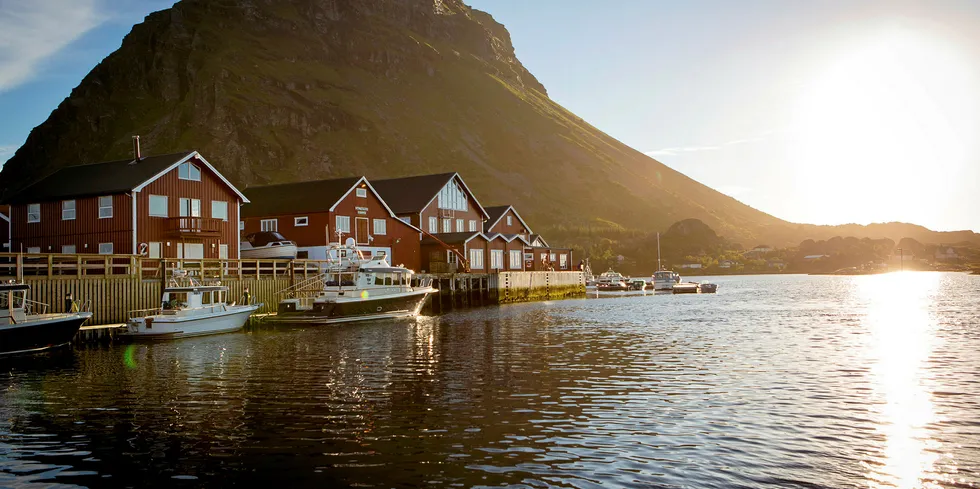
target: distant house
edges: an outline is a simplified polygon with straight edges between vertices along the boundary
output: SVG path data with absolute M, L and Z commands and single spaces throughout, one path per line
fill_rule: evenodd
M 243 209 L 242 229 L 245 235 L 261 231 L 276 231 L 296 243 L 301 258 L 326 259 L 328 243 L 342 243 L 353 237 L 361 251 L 371 256 L 385 254 L 392 264 L 402 264 L 413 270 L 420 270 L 420 230 L 403 219 L 398 218 L 365 177 L 348 177 L 336 179 L 301 182 L 246 188 L 245 193 L 253 203 Z
M 686 263 L 681 265 L 680 264 L 680 268 L 685 269 L 701 269 L 703 264 L 699 263 Z
M 443 173 L 372 181 L 372 186 L 398 217 L 429 234 L 475 233 L 484 231 L 484 221 L 489 218 L 488 214 L 467 186 L 458 173 Z
M 954 261 L 959 259 L 959 255 L 957 253 L 954 248 L 940 245 L 935 252 L 935 259 L 939 261 Z
M 729 269 L 735 266 L 737 264 L 733 261 L 727 260 L 723 260 L 718 262 L 718 267 L 722 269 Z
M 238 224 L 240 206 L 249 200 L 196 151 L 141 157 L 137 140 L 134 149 L 135 157 L 115 161 L 64 167 L 7 199 L 5 203 L 10 205 L 11 249 L 33 253 L 141 254 L 152 258 L 225 259 L 239 257 Z

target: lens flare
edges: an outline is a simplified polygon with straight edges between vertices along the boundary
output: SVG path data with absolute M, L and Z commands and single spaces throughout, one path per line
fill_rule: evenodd
M 367 299 L 369 296 L 369 294 L 367 290 L 363 290 L 360 295 L 362 299 Z
M 124 363 L 127 368 L 132 369 L 137 369 L 137 364 L 134 355 L 136 349 L 136 345 L 132 344 L 129 344 L 124 351 Z

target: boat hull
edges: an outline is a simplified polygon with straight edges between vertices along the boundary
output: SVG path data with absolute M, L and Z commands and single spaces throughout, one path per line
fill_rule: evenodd
M 339 298 L 328 301 L 316 302 L 311 310 L 296 310 L 293 303 L 282 302 L 276 316 L 268 319 L 276 322 L 293 323 L 326 324 L 417 316 L 424 304 L 426 299 L 436 289 L 428 289 L 404 293 L 393 296 Z
M 677 284 L 672 288 L 673 294 L 696 294 L 700 293 L 700 288 L 698 284 Z
M 18 324 L 13 324 L 0 326 L 0 357 L 27 354 L 40 353 L 68 345 L 74 337 L 83 323 L 91 317 L 93 313 L 78 313 L 76 314 L 57 314 L 50 318 L 36 320 Z
M 241 248 L 240 253 L 242 259 L 295 259 L 297 255 L 297 247 L 294 245 L 284 245 L 280 246 L 269 246 L 253 248 Z
M 228 311 L 218 312 L 200 316 L 152 316 L 132 319 L 127 325 L 126 331 L 119 334 L 120 338 L 135 340 L 155 340 L 174 339 L 227 333 L 242 330 L 250 315 L 260 306 L 252 305 L 250 306 L 233 306 Z

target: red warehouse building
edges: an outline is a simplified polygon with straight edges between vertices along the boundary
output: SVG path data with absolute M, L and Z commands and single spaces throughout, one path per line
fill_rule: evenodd
M 10 228 L 13 251 L 40 253 L 138 254 L 154 258 L 218 259 L 238 258 L 238 225 L 240 205 L 249 201 L 239 191 L 196 151 L 145 157 L 139 156 L 138 139 L 135 148 L 136 158 L 64 167 L 7 199 L 11 207 Z
M 372 185 L 397 216 L 429 234 L 462 233 L 462 232 L 475 233 L 483 231 L 483 222 L 489 217 L 457 172 L 372 181 Z
M 510 236 L 518 235 L 528 240 L 532 232 L 530 228 L 516 211 L 512 205 L 486 207 L 485 209 L 489 217 L 484 226 L 484 232 L 488 234 L 502 234 Z
M 354 238 L 360 250 L 371 255 L 385 253 L 393 265 L 401 264 L 413 270 L 420 270 L 420 230 L 397 217 L 364 177 L 344 178 L 246 188 L 245 193 L 252 203 L 244 208 L 242 228 L 245 235 L 261 231 L 276 231 L 297 244 L 299 258 L 326 259 L 328 244 L 346 242 L 346 238 Z

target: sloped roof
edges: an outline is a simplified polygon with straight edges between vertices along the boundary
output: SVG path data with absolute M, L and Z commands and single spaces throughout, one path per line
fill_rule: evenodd
M 440 190 L 454 178 L 459 176 L 456 172 L 414 176 L 372 181 L 372 185 L 395 214 L 419 213 L 436 198 Z M 482 214 L 486 217 L 486 212 L 460 176 L 459 180 L 463 187 L 473 198 Z
M 170 167 L 182 162 L 196 154 L 195 150 L 170 154 L 144 157 L 137 162 L 132 158 L 121 160 L 64 167 L 6 199 L 6 204 L 21 204 L 102 195 L 116 194 L 130 192 L 148 181 L 152 180 Z
M 361 177 L 347 177 L 335 179 L 299 182 L 245 188 L 244 192 L 251 202 L 249 206 L 243 206 L 241 210 L 242 217 L 260 217 L 317 212 L 327 212 L 363 178 Z
M 512 205 L 505 205 L 501 206 L 486 207 L 485 209 L 488 215 L 488 219 L 484 224 L 484 231 L 489 232 L 493 226 L 497 224 L 510 209 L 526 230 L 531 233 L 531 229 Z

